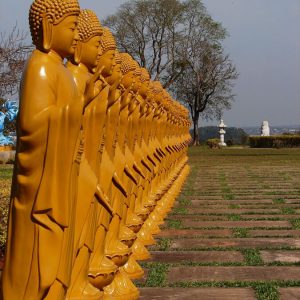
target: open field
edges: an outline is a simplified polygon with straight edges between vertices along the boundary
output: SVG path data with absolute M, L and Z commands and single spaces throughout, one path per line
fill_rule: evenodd
M 142 264 L 148 271 L 144 279 L 139 283 L 142 288 L 142 299 L 231 299 L 271 299 L 300 299 L 300 149 L 237 149 L 209 150 L 201 148 L 190 148 L 191 172 L 176 205 L 166 221 L 163 230 L 158 238 L 158 244 L 152 248 L 152 260 Z
M 158 244 L 151 248 L 152 260 L 141 263 L 146 270 L 145 278 L 138 282 L 142 292 L 142 299 L 220 299 L 225 300 L 246 299 L 272 300 L 281 299 L 285 300 L 300 299 L 300 149 L 236 149 L 210 150 L 202 148 L 190 148 L 191 172 L 172 212 L 165 223 L 162 232 L 157 238 Z M 0 166 L 0 189 L 1 245 L 4 245 L 5 230 L 12 170 L 12 165 Z

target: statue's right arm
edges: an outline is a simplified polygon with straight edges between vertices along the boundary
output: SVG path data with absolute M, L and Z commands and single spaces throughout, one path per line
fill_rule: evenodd
M 46 130 L 45 126 L 47 127 L 49 112 L 50 109 L 55 107 L 56 102 L 55 79 L 55 72 L 51 73 L 51 68 L 45 64 L 41 64 L 29 62 L 24 74 L 23 80 L 20 89 L 20 107 L 19 124 L 21 132 L 32 133 L 39 129 L 42 127 Z

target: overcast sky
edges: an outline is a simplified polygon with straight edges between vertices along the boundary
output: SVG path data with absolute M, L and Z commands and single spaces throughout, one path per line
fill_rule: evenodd
M 271 125 L 291 125 L 300 124 L 300 0 L 202 0 L 215 20 L 220 21 L 230 34 L 225 43 L 226 51 L 236 65 L 240 75 L 235 87 L 236 101 L 232 109 L 224 114 L 225 123 L 230 126 L 259 126 L 263 120 L 268 120 Z M 27 16 L 31 0 L 0 0 L 0 25 L 1 31 L 10 30 L 17 21 L 20 28 L 21 27 L 28 31 Z M 127 1 L 117 0 L 102 1 L 98 0 L 81 0 L 81 7 L 93 9 L 101 19 L 115 12 L 119 5 Z

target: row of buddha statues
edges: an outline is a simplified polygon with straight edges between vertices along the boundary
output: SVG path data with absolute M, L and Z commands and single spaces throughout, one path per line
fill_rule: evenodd
M 26 64 L 20 88 L 20 102 L 16 159 L 12 186 L 5 263 L 2 279 L 2 300 L 61 300 L 138 299 L 139 292 L 132 280 L 142 278 L 144 272 L 138 262 L 151 258 L 147 246 L 155 244 L 154 235 L 160 232 L 159 227 L 172 207 L 189 170 L 187 163 L 187 147 L 190 142 L 189 129 L 191 125 L 187 109 L 174 100 L 158 81 L 151 81 L 148 71 L 140 66 L 129 54 L 118 52 L 114 37 L 108 28 L 103 27 L 95 13 L 90 10 L 81 10 L 77 0 L 34 0 L 29 11 L 29 23 L 35 49 Z

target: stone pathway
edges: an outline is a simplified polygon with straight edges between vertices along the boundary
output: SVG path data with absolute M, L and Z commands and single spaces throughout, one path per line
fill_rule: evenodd
M 139 284 L 141 288 L 141 299 L 220 299 L 224 300 L 265 299 L 272 300 L 281 299 L 285 300 L 300 299 L 300 150 L 254 150 L 256 149 L 211 151 L 199 149 L 191 149 L 190 158 L 191 172 L 182 192 L 161 233 L 157 238 L 158 244 L 151 248 L 152 260 L 142 264 L 147 271 L 145 277 Z

